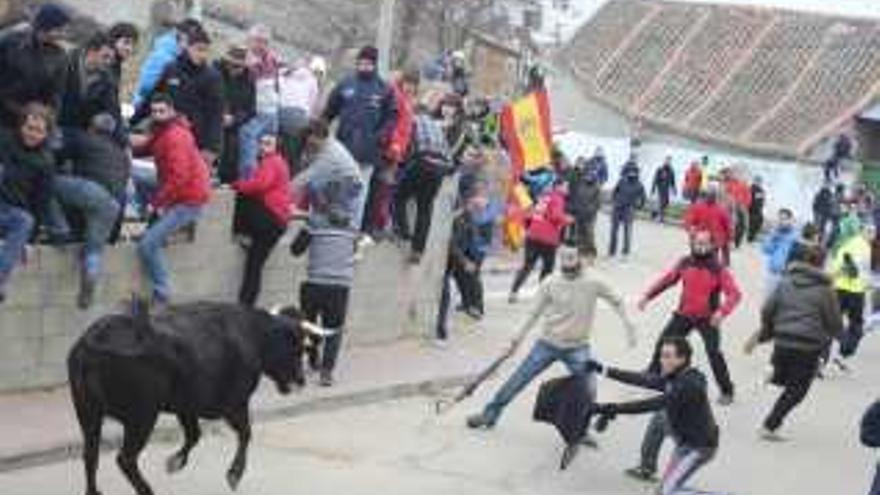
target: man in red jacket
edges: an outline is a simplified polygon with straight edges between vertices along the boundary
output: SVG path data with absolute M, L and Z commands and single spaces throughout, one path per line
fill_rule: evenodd
M 679 305 L 663 332 L 660 339 L 676 336 L 685 337 L 694 329 L 698 330 L 703 340 L 708 358 L 717 383 L 721 391 L 720 404 L 727 405 L 733 402 L 734 390 L 727 364 L 721 349 L 720 325 L 724 319 L 732 313 L 742 298 L 736 282 L 730 271 L 719 263 L 713 247 L 711 235 L 708 231 L 698 231 L 693 235 L 690 255 L 682 259 L 646 292 L 639 304 L 641 311 L 653 299 L 680 282 L 682 287 Z M 659 344 L 650 363 L 650 371 L 659 372 Z
M 138 245 L 138 253 L 144 270 L 152 282 L 152 294 L 154 301 L 164 305 L 170 298 L 170 279 L 162 247 L 166 239 L 177 230 L 195 224 L 210 196 L 209 172 L 197 145 L 190 125 L 184 117 L 178 115 L 170 96 L 158 93 L 151 99 L 151 134 L 147 136 L 132 136 L 132 145 L 135 153 L 153 155 L 155 165 L 155 176 L 151 178 L 142 173 L 136 174 L 135 179 L 140 190 L 151 189 L 149 205 L 159 218 L 145 232 Z
M 722 263 L 728 267 L 730 263 L 729 248 L 733 235 L 733 228 L 731 219 L 727 210 L 718 200 L 718 190 L 716 185 L 711 185 L 702 198 L 689 207 L 684 216 L 684 227 L 693 237 L 696 232 L 705 231 L 710 233 L 713 246 L 720 255 Z

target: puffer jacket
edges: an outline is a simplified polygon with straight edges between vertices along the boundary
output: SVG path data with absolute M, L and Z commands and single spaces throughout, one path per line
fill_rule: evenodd
M 595 219 L 601 206 L 601 184 L 593 174 L 585 169 L 572 169 L 568 174 L 567 180 L 569 187 L 569 195 L 567 199 L 566 206 L 567 211 L 577 218 L 585 220 Z
M 786 274 L 775 291 L 766 300 L 761 313 L 762 327 L 762 340 L 773 339 L 777 346 L 807 351 L 819 351 L 827 347 L 843 330 L 843 324 L 836 296 L 829 276 L 817 268 L 801 262 L 791 262 Z
M 179 205 L 202 206 L 210 200 L 210 181 L 208 168 L 203 159 L 196 144 L 190 125 L 184 117 L 179 117 L 158 127 L 144 150 L 134 150 L 139 152 L 144 151 L 154 156 L 158 176 L 159 188 L 152 201 L 154 206 L 162 208 Z
M 644 186 L 638 178 L 623 178 L 618 182 L 613 191 L 612 196 L 612 202 L 613 206 L 616 211 L 629 211 L 643 207 L 646 201 L 646 191 Z
M 279 153 L 273 153 L 262 157 L 258 166 L 252 177 L 246 180 L 240 180 L 233 183 L 233 188 L 238 192 L 246 196 L 259 200 L 275 219 L 278 225 L 283 227 L 287 225 L 291 215 L 290 208 L 292 201 L 289 184 L 290 180 L 288 164 Z
M 339 118 L 337 137 L 346 147 L 359 164 L 370 164 L 377 165 L 383 163 L 385 146 L 390 138 L 397 119 L 397 107 L 393 91 L 388 84 L 377 75 L 369 78 L 363 78 L 355 75 L 342 80 L 330 94 L 323 117 L 329 122 Z
M 527 217 L 527 238 L 547 246 L 558 246 L 561 241 L 561 234 L 568 222 L 568 218 L 565 212 L 566 197 L 559 189 L 554 189 L 540 198 Z

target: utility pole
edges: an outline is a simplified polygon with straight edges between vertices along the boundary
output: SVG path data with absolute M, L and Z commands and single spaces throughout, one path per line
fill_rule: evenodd
M 378 71 L 384 77 L 389 76 L 391 61 L 391 55 L 394 26 L 394 16 L 396 4 L 396 0 L 381 0 L 380 17 L 376 43 L 379 53 Z

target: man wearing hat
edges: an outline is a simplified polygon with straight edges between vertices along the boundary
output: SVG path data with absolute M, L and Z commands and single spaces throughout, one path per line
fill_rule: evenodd
M 60 43 L 64 35 L 64 30 L 70 21 L 70 16 L 63 8 L 50 2 L 40 7 L 33 19 L 30 28 L 7 36 L 0 43 L 0 124 L 7 126 L 16 126 L 18 111 L 29 102 L 39 102 L 58 110 L 62 91 L 65 86 L 67 56 Z
M 354 226 L 369 234 L 377 229 L 372 215 L 365 217 L 364 212 L 373 212 L 372 204 L 376 201 L 377 184 L 390 183 L 393 179 L 393 171 L 387 167 L 383 155 L 397 120 L 397 107 L 392 89 L 377 73 L 378 50 L 372 46 L 365 46 L 359 51 L 356 61 L 356 72 L 341 81 L 330 94 L 324 115 L 328 122 L 339 119 L 337 137 L 348 149 L 360 166 L 363 184 L 370 185 L 362 191 Z

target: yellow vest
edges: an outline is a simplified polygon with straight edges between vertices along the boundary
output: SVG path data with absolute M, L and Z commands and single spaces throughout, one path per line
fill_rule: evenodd
M 862 235 L 856 235 L 842 244 L 838 249 L 833 258 L 831 269 L 835 289 L 851 293 L 866 293 L 869 287 L 871 272 L 871 246 Z M 843 271 L 844 261 L 844 257 L 848 253 L 860 271 L 857 277 L 847 277 Z

